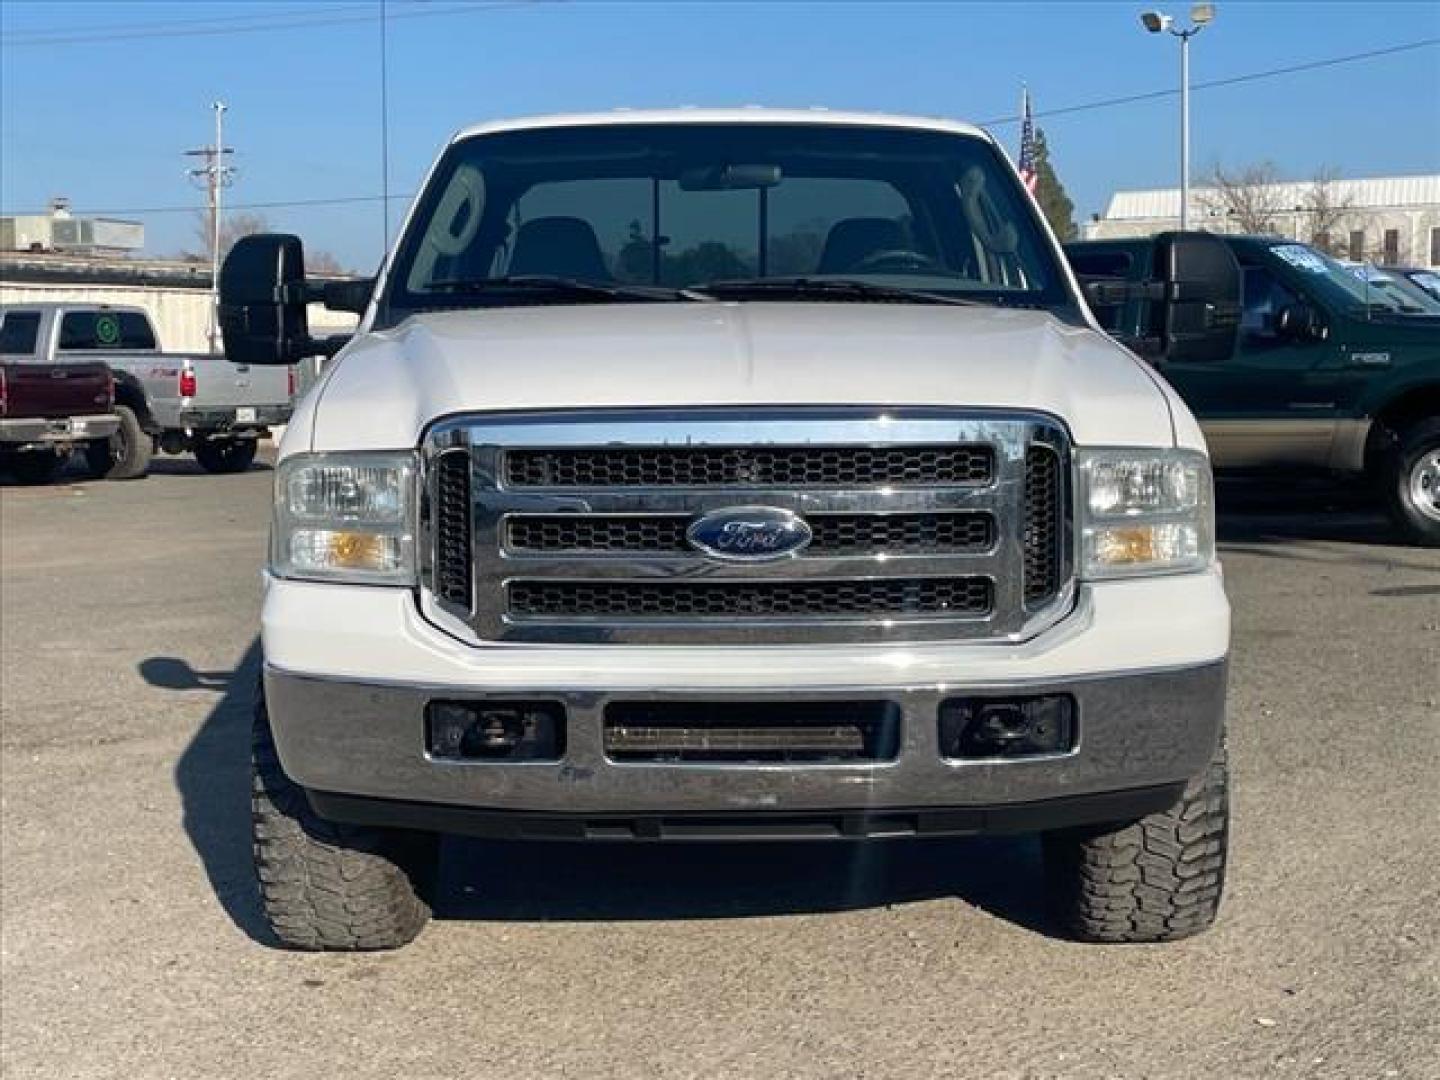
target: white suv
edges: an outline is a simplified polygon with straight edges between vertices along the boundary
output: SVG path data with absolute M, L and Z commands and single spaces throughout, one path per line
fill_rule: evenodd
M 1186 936 L 1210 924 L 1222 893 L 1227 823 L 1224 707 L 1230 615 L 1214 550 L 1211 477 L 1201 433 L 1182 403 L 1146 365 L 1099 330 L 1039 210 L 990 136 L 965 124 L 896 117 L 750 109 L 571 116 L 485 125 L 459 133 L 441 153 L 378 280 L 317 288 L 304 282 L 299 240 L 270 234 L 238 243 L 222 274 L 222 317 L 230 359 L 260 364 L 337 354 L 294 415 L 281 448 L 263 617 L 264 687 L 255 727 L 255 847 L 266 912 L 284 945 L 316 949 L 386 948 L 407 942 L 422 928 L 438 833 L 541 840 L 858 839 L 1043 831 L 1052 896 L 1071 931 L 1090 940 L 1156 941 Z M 1154 348 L 1194 359 L 1229 353 L 1236 280 L 1205 237 L 1176 237 L 1165 259 Z M 309 339 L 303 305 L 313 298 L 363 314 L 346 342 Z

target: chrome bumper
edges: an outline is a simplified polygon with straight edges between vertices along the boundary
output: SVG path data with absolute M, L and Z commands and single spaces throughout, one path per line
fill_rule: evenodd
M 62 444 L 110 437 L 118 430 L 120 419 L 112 413 L 58 418 L 20 418 L 0 419 L 0 443 L 15 444 Z
M 481 693 L 457 687 L 425 686 L 292 674 L 267 665 L 264 678 L 267 703 L 282 765 L 291 778 L 314 793 L 338 795 L 477 809 L 558 814 L 748 814 L 791 811 L 998 807 L 1172 785 L 1198 775 L 1209 762 L 1223 725 L 1227 665 L 1222 661 L 1190 667 L 1083 678 L 980 684 L 906 685 L 830 691 L 726 691 Z M 602 749 L 602 715 L 609 700 L 807 700 L 885 700 L 898 704 L 902 714 L 901 745 L 895 761 L 865 764 L 615 763 Z M 521 763 L 434 761 L 425 753 L 424 710 L 429 700 L 535 699 L 562 700 L 568 713 L 565 757 L 557 762 Z M 957 696 L 1070 693 L 1078 704 L 1078 746 L 1067 754 L 1011 760 L 946 760 L 939 753 L 939 703 Z

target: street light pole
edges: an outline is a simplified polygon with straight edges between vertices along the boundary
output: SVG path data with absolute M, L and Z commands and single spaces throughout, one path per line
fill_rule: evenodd
M 1189 226 L 1190 195 L 1190 93 L 1189 52 L 1190 40 L 1215 18 L 1214 5 L 1209 3 L 1195 3 L 1190 10 L 1190 25 L 1182 28 L 1176 25 L 1170 15 L 1149 10 L 1141 15 L 1142 26 L 1152 34 L 1167 31 L 1180 40 L 1180 230 L 1186 230 Z

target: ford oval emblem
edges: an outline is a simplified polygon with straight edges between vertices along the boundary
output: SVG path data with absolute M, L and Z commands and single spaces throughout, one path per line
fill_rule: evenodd
M 805 521 L 792 511 L 771 507 L 747 506 L 721 509 L 706 514 L 696 520 L 688 527 L 686 535 L 690 544 L 700 551 L 717 559 L 740 561 L 761 561 L 781 558 L 799 553 L 811 543 L 812 531 Z

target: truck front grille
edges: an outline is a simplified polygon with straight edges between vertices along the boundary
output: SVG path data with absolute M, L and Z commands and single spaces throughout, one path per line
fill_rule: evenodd
M 989 483 L 993 475 L 993 450 L 986 446 L 954 446 L 876 447 L 678 447 L 512 450 L 505 454 L 505 481 L 508 486 L 530 488 L 700 487 L 849 486 L 896 485 L 927 487 Z
M 1062 524 L 1062 504 L 1063 488 L 1058 454 L 1052 446 L 1034 444 L 1027 448 L 1023 529 L 1024 570 L 1024 593 L 1027 604 L 1036 604 L 1053 597 L 1060 587 L 1063 533 Z
M 434 585 L 437 595 L 448 602 L 469 606 L 472 595 L 473 551 L 472 544 L 471 459 L 468 449 L 453 449 L 443 453 L 435 460 L 435 546 Z
M 1041 415 L 857 409 L 827 410 L 696 410 L 670 414 L 590 412 L 463 418 L 439 424 L 430 437 L 421 527 L 423 604 L 426 615 L 464 640 L 690 644 L 982 639 L 1027 637 L 1062 616 L 1071 596 L 1069 445 L 1063 428 Z M 777 559 L 719 559 L 692 543 L 687 532 L 699 518 L 758 509 L 791 511 L 810 527 L 810 544 Z
M 516 580 L 509 583 L 509 613 L 517 616 L 656 619 L 749 617 L 764 619 L 817 616 L 849 616 L 984 615 L 991 606 L 991 582 L 979 577 L 838 580 L 822 582 L 585 582 Z
M 989 549 L 995 538 L 994 519 L 989 513 L 960 511 L 916 514 L 817 514 L 807 518 L 813 533 L 809 553 L 856 555 L 982 552 Z M 693 551 L 685 536 L 693 515 L 648 515 L 608 516 L 569 514 L 565 515 L 513 516 L 506 521 L 506 549 L 520 553 L 687 553 Z

